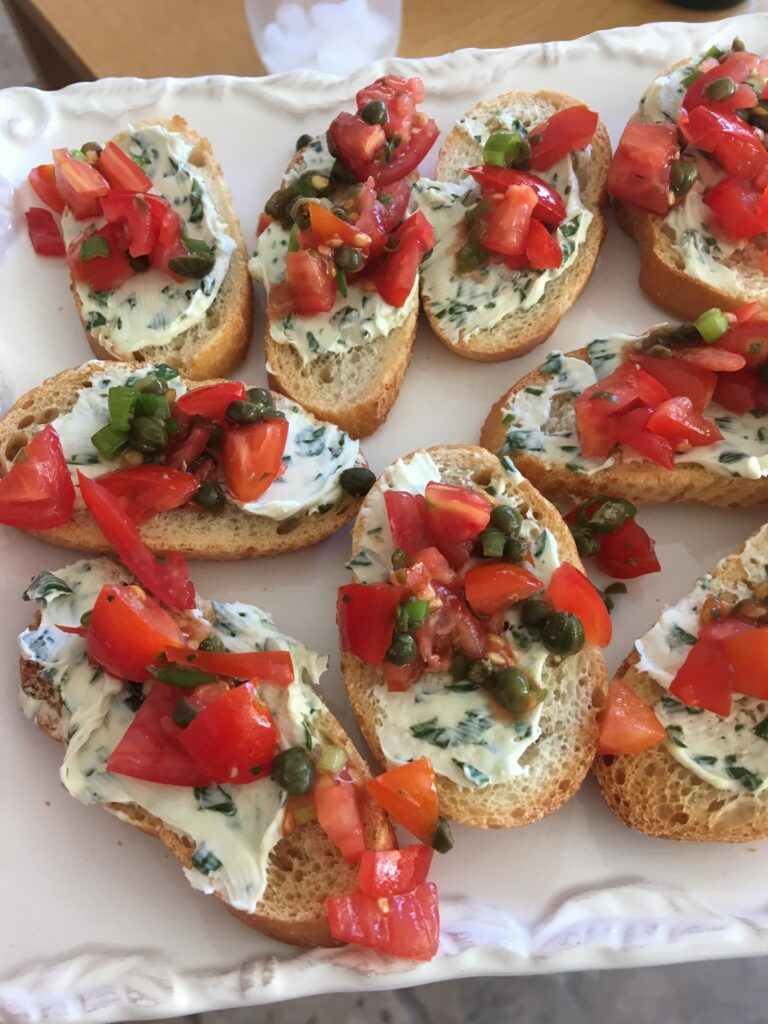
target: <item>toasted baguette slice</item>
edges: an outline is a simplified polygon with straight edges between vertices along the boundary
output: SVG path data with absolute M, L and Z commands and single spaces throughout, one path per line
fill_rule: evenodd
M 161 125 L 169 131 L 178 133 L 195 146 L 189 161 L 198 169 L 213 204 L 236 244 L 227 273 L 218 294 L 201 323 L 185 330 L 166 345 L 148 346 L 132 353 L 136 362 L 165 362 L 181 370 L 189 379 L 200 380 L 229 376 L 230 372 L 243 361 L 250 343 L 253 321 L 253 291 L 247 267 L 247 252 L 230 192 L 220 165 L 214 156 L 210 142 L 192 129 L 182 117 L 177 115 L 168 120 L 156 119 L 143 123 Z M 97 357 L 103 359 L 124 359 L 125 355 L 97 338 L 87 330 L 81 302 L 72 280 L 71 290 L 91 348 Z M 114 140 L 126 149 L 129 141 L 126 135 L 119 135 Z
M 158 514 L 139 528 L 142 538 L 149 548 L 158 553 L 174 550 L 196 559 L 232 560 L 268 556 L 296 550 L 324 540 L 352 519 L 360 506 L 362 499 L 343 494 L 331 509 L 280 521 L 253 515 L 228 502 L 223 512 L 215 517 L 191 503 L 171 511 Z M 0 478 L 7 473 L 15 456 L 45 424 L 73 407 L 78 393 L 96 373 L 130 365 L 92 361 L 77 368 L 61 372 L 18 399 L 0 423 Z M 109 553 L 112 549 L 86 509 L 76 508 L 71 522 L 43 531 L 29 531 L 48 542 L 76 550 L 97 553 Z M 192 389 L 218 382 L 187 380 L 186 385 Z M 358 463 L 366 464 L 361 455 Z
M 278 941 L 301 946 L 340 946 L 331 936 L 324 903 L 328 897 L 356 891 L 358 887 L 358 866 L 347 864 L 315 820 L 310 821 L 279 841 L 270 853 L 266 890 L 255 911 L 250 913 L 232 906 L 217 892 L 228 911 L 245 924 Z M 196 847 L 190 837 L 175 831 L 160 819 L 135 804 L 103 804 L 104 809 L 149 835 L 158 838 L 186 869 L 192 869 L 192 856 Z M 59 721 L 62 709 L 60 694 L 45 678 L 38 663 L 21 658 L 21 687 L 26 697 L 40 703 L 36 716 L 36 724 L 51 737 L 61 740 Z M 313 727 L 329 744 L 343 749 L 352 768 L 363 780 L 370 777 L 367 765 L 335 716 L 326 709 L 313 719 Z M 363 791 L 362 807 L 366 846 L 370 849 L 393 849 L 397 844 L 387 816 Z
M 665 839 L 725 842 L 746 842 L 768 837 L 768 789 L 757 793 L 719 789 L 696 775 L 672 756 L 665 743 L 641 753 L 617 756 L 598 756 L 595 763 L 595 773 L 609 807 L 624 824 L 643 833 Z M 653 706 L 666 691 L 650 674 L 639 669 L 639 655 L 634 649 L 619 668 L 616 678 L 631 689 L 646 703 Z M 746 545 L 742 545 L 739 551 L 718 563 L 712 572 L 708 592 L 726 600 L 733 599 L 735 590 L 747 580 L 747 571 L 740 557 Z M 753 545 L 753 554 L 760 555 L 760 574 L 768 557 L 768 529 L 763 527 L 746 542 Z
M 607 228 L 603 212 L 606 201 L 606 181 L 611 158 L 611 145 L 605 124 L 599 122 L 591 144 L 591 154 L 579 153 L 576 168 L 583 204 L 594 215 L 574 263 L 558 277 L 548 283 L 541 300 L 529 309 L 519 309 L 508 314 L 494 326 L 468 335 L 460 333 L 458 340 L 448 337 L 440 321 L 434 314 L 428 297 L 422 287 L 422 301 L 424 310 L 435 333 L 451 350 L 464 357 L 481 361 L 498 361 L 521 356 L 547 339 L 584 288 L 594 268 Z M 547 91 L 532 92 L 519 91 L 502 95 L 492 100 L 479 103 L 465 116 L 476 118 L 491 117 L 499 110 L 510 111 L 529 127 L 568 107 L 580 105 L 580 101 L 562 93 Z M 455 125 L 447 136 L 438 160 L 436 178 L 443 181 L 460 182 L 464 180 L 466 167 L 482 163 L 482 147 Z
M 596 712 L 604 704 L 607 680 L 602 652 L 588 644 L 579 653 L 563 660 L 548 655 L 543 680 L 548 693 L 542 707 L 541 736 L 522 756 L 526 771 L 512 782 L 476 788 L 458 786 L 453 780 L 437 774 L 437 786 L 441 814 L 460 823 L 485 828 L 509 828 L 532 823 L 556 810 L 578 790 L 593 760 L 596 740 Z M 350 703 L 368 745 L 382 766 L 393 767 L 386 759 L 376 730 L 382 716 L 371 690 L 384 679 L 380 670 L 343 651 L 341 664 Z M 435 462 L 445 483 L 485 488 L 498 470 L 498 460 L 479 447 L 450 445 L 425 449 Z M 556 510 L 528 482 L 510 475 L 506 493 L 516 492 L 522 497 L 521 513 L 530 508 L 536 521 L 554 534 L 561 559 L 582 568 L 572 537 Z M 353 552 L 362 549 L 365 533 L 365 514 L 373 501 L 381 501 L 380 482 L 367 495 L 353 532 Z M 420 451 L 405 457 L 406 463 Z
M 570 497 L 583 499 L 602 494 L 616 494 L 638 503 L 683 502 L 696 502 L 723 507 L 750 507 L 768 504 L 768 478 L 752 479 L 716 474 L 704 466 L 691 463 L 679 463 L 670 471 L 648 460 L 634 461 L 620 461 L 590 474 L 569 470 L 567 466 L 538 457 L 535 452 L 516 450 L 508 453 L 521 473 L 553 500 Z M 529 387 L 543 387 L 549 380 L 540 367 L 525 376 L 494 404 L 481 430 L 480 443 L 491 452 L 500 453 L 505 446 L 507 432 L 503 420 L 505 412 L 514 396 Z M 589 362 L 587 348 L 564 353 L 569 357 Z

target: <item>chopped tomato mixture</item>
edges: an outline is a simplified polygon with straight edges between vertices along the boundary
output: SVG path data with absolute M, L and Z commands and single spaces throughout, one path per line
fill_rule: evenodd
M 636 521 L 636 506 L 625 499 L 601 494 L 576 507 L 565 515 L 565 521 L 570 529 L 582 558 L 595 557 L 597 567 L 607 575 L 619 580 L 630 579 L 660 571 L 660 565 L 655 553 L 655 543 L 646 531 Z

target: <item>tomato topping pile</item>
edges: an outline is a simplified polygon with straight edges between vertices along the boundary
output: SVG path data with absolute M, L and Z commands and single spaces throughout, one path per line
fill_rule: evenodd
M 154 268 L 174 280 L 201 279 L 211 272 L 215 262 L 213 250 L 204 240 L 188 238 L 181 217 L 166 199 L 152 191 L 153 183 L 131 155 L 111 141 L 102 149 L 92 142 L 83 150 L 54 149 L 54 163 L 39 165 L 30 171 L 28 179 L 36 194 L 51 209 L 31 208 L 26 213 L 30 239 L 36 252 L 43 255 L 66 256 L 74 280 L 89 284 L 94 291 L 112 290 L 135 274 Z M 50 211 L 62 214 L 67 208 L 77 220 L 95 220 L 98 224 L 90 225 L 65 248 L 59 226 Z
M 636 521 L 636 506 L 625 499 L 604 495 L 600 495 L 573 509 L 565 516 L 581 558 L 594 557 L 597 567 L 607 575 L 620 580 L 630 579 L 660 571 L 660 565 L 655 553 L 655 544 L 651 537 Z M 620 593 L 622 589 L 612 588 L 611 593 Z
M 0 479 L 0 523 L 30 529 L 48 529 L 63 525 L 71 519 L 75 500 L 75 492 L 58 435 L 52 426 L 47 425 L 25 448 L 21 450 L 5 476 Z
M 676 123 L 629 121 L 615 151 L 608 176 L 608 192 L 618 200 L 663 218 L 692 189 L 700 193 L 713 215 L 714 228 L 736 242 L 749 239 L 768 230 L 768 157 L 763 141 L 763 93 L 768 61 L 745 50 L 737 39 L 729 52 L 709 51 L 682 81 L 686 89 Z
M 406 216 L 410 198 L 410 177 L 439 135 L 435 122 L 415 108 L 425 95 L 421 80 L 388 75 L 357 93 L 357 114 L 342 112 L 333 121 L 325 137 L 335 161 L 330 175 L 308 170 L 275 192 L 267 202 L 259 226 L 259 235 L 275 220 L 290 233 L 284 278 L 269 289 L 268 315 L 283 318 L 293 313 L 308 317 L 332 311 L 338 295 L 346 298 L 350 284 L 378 294 L 393 307 L 402 307 L 412 292 L 422 258 L 435 246 L 432 228 L 421 212 Z

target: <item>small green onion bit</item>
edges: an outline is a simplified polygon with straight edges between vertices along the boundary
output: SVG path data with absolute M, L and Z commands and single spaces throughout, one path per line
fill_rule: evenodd
M 332 746 L 327 746 L 322 749 L 317 762 L 317 767 L 321 770 L 327 771 L 333 774 L 338 773 L 344 767 L 347 762 L 347 756 L 344 750 L 338 747 Z
M 132 388 L 121 386 L 109 388 L 108 395 L 108 402 L 109 424 L 116 431 L 126 431 L 130 430 L 134 409 L 138 396 L 137 392 Z
M 723 312 L 719 308 L 714 307 L 701 314 L 695 321 L 695 326 L 704 341 L 708 343 L 712 343 L 716 341 L 726 333 L 729 328 L 729 324 Z
M 96 432 L 91 438 L 91 442 L 94 447 L 105 460 L 110 461 L 115 459 L 127 448 L 129 439 L 128 431 L 116 430 L 111 424 L 107 424 Z
M 88 261 L 95 258 L 101 258 L 108 257 L 110 253 L 109 243 L 107 239 L 98 235 L 92 235 L 82 241 L 80 245 L 80 258 L 84 261 Z
M 482 548 L 482 553 L 484 557 L 500 558 L 504 553 L 507 537 L 505 533 L 500 530 L 489 527 L 480 534 L 480 541 Z

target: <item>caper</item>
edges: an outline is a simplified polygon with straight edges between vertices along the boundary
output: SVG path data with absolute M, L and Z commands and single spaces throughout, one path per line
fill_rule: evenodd
M 168 435 L 165 422 L 155 418 L 143 416 L 135 417 L 131 425 L 130 437 L 132 446 L 142 452 L 149 453 L 159 452 L 165 449 L 168 443 Z
M 768 107 L 759 104 L 747 112 L 747 119 L 751 125 L 760 129 L 765 132 L 768 132 Z
M 92 611 L 88 610 L 81 615 L 80 622 L 81 625 L 86 627 L 90 624 L 92 617 Z
M 469 659 L 460 651 L 454 651 L 452 655 L 450 669 L 453 680 L 457 682 L 466 679 L 469 665 Z
M 211 272 L 215 264 L 215 258 L 213 253 L 197 252 L 191 252 L 186 255 L 181 255 L 171 258 L 168 262 L 168 267 L 171 272 L 183 277 L 201 279 Z
M 509 538 L 504 547 L 503 557 L 505 561 L 511 562 L 517 564 L 521 563 L 526 555 L 528 546 L 526 542 L 518 538 Z
M 768 362 L 766 362 L 757 367 L 757 376 L 761 383 L 768 384 Z
M 336 157 L 332 166 L 330 174 L 331 178 L 336 181 L 346 183 L 353 183 L 357 182 L 357 177 L 350 169 Z
M 331 212 L 338 218 L 348 223 L 350 222 L 349 215 L 347 211 L 342 207 L 334 207 Z
M 376 479 L 375 474 L 368 467 L 356 466 L 344 470 L 340 475 L 339 481 L 342 488 L 349 495 L 355 497 L 362 497 L 368 494 Z
M 273 407 L 273 398 L 271 393 L 267 388 L 259 387 L 249 387 L 246 392 L 248 401 L 254 404 L 269 407 Z
M 394 638 L 392 643 L 386 653 L 386 660 L 396 665 L 406 665 L 412 663 L 416 658 L 418 653 L 417 644 L 413 637 L 408 634 L 399 634 Z
M 219 513 L 224 509 L 226 502 L 225 494 L 221 486 L 213 481 L 206 480 L 201 482 L 200 486 L 193 496 L 194 501 L 200 506 L 210 512 L 215 513 Z
M 647 351 L 650 356 L 657 358 L 670 358 L 673 354 L 672 349 L 662 344 L 653 344 Z
M 233 401 L 227 406 L 226 413 L 226 417 L 231 421 L 238 424 L 253 424 L 261 421 L 266 417 L 262 408 L 248 401 L 238 399 Z
M 491 523 L 510 537 L 515 537 L 519 535 L 522 524 L 522 518 L 517 509 L 507 505 L 498 505 L 491 511 Z
M 152 374 L 150 374 L 145 377 L 135 381 L 133 385 L 133 390 L 142 393 L 160 395 L 166 391 L 166 385 L 161 379 Z
M 714 80 L 707 84 L 704 90 L 708 98 L 716 102 L 724 101 L 733 95 L 737 90 L 737 83 L 729 76 L 725 76 Z
M 313 136 L 309 134 L 305 133 L 300 135 L 296 141 L 295 147 L 296 151 L 302 150 L 313 141 Z
M 102 148 L 100 144 L 94 141 L 91 141 L 84 144 L 81 148 L 81 150 L 87 162 L 93 166 L 102 154 Z
M 227 652 L 228 649 L 220 637 L 216 633 L 212 632 L 205 637 L 198 645 L 198 650 L 222 653 Z
M 589 557 L 593 557 L 600 551 L 600 543 L 598 539 L 586 530 L 578 529 L 573 529 L 572 534 L 577 550 L 580 556 L 585 558 Z
M 360 270 L 364 262 L 364 254 L 362 249 L 346 245 L 342 245 L 334 251 L 334 259 L 337 265 L 346 271 L 353 272 Z
M 466 678 L 470 681 L 479 685 L 485 685 L 489 679 L 491 679 L 495 672 L 495 665 L 488 659 L 480 659 L 470 662 L 466 672 Z
M 272 780 L 288 793 L 292 795 L 303 795 L 310 791 L 314 783 L 315 777 L 315 765 L 309 753 L 304 747 L 294 746 L 281 751 L 275 756 L 272 762 L 271 775 Z
M 306 197 L 300 197 L 291 205 L 288 216 L 300 231 L 306 231 L 310 226 L 311 222 L 310 218 L 309 203 Z
M 496 675 L 491 682 L 490 688 L 495 697 L 504 708 L 514 713 L 520 713 L 530 709 L 532 698 L 531 688 L 525 673 L 516 668 L 508 668 Z
M 506 157 L 507 163 L 511 166 L 519 168 L 527 165 L 531 158 L 532 152 L 531 143 L 528 138 L 520 138 L 516 144 L 507 151 Z
M 148 255 L 133 257 L 129 255 L 128 258 L 129 263 L 134 273 L 142 273 L 148 270 L 150 265 L 150 259 Z
M 447 853 L 453 848 L 454 844 L 449 822 L 443 817 L 439 815 L 432 841 L 432 848 L 439 853 Z
M 542 627 L 555 612 L 550 602 L 543 598 L 539 597 L 531 597 L 522 602 L 520 606 L 521 621 L 524 625 L 538 627 Z
M 380 100 L 371 100 L 358 112 L 363 120 L 372 125 L 382 125 L 386 123 L 388 119 L 388 111 L 386 105 Z
M 577 652 L 583 647 L 585 640 L 584 629 L 578 617 L 571 612 L 561 611 L 555 613 L 544 626 L 541 633 L 541 639 L 548 650 L 555 654 L 566 656 Z
M 469 273 L 488 262 L 488 251 L 480 243 L 476 238 L 470 237 L 460 248 L 457 252 L 456 257 L 456 270 L 461 275 Z
M 736 38 L 735 36 L 731 45 L 731 50 L 735 52 L 742 52 L 746 49 L 745 44 L 738 35 Z
M 394 570 L 399 570 L 407 568 L 408 564 L 408 557 L 402 549 L 396 548 L 393 552 L 391 558 L 392 565 Z
M 661 324 L 654 328 L 645 335 L 642 342 L 643 348 L 649 349 L 655 345 L 665 345 L 670 342 L 676 326 L 672 324 Z
M 185 697 L 181 697 L 177 702 L 174 707 L 171 714 L 171 718 L 174 724 L 183 729 L 187 727 L 198 715 L 198 709 L 190 702 Z
M 295 201 L 295 193 L 288 189 L 277 189 L 270 197 L 267 201 L 264 208 L 264 212 L 269 216 L 276 220 L 281 221 L 285 220 L 289 206 Z
M 675 160 L 672 165 L 670 175 L 670 183 L 672 191 L 679 196 L 684 195 L 692 186 L 696 182 L 698 175 L 697 168 L 695 162 L 691 160 Z

